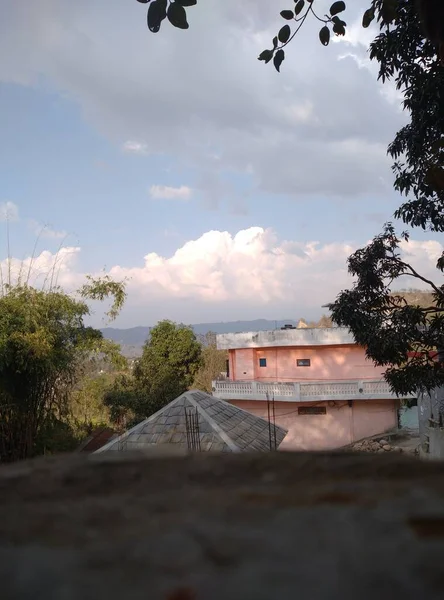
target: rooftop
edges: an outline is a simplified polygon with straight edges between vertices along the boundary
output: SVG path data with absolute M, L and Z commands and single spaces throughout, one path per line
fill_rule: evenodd
M 117 433 L 111 428 L 102 427 L 97 429 L 91 433 L 91 435 L 84 440 L 81 444 L 77 450 L 80 452 L 94 452 L 109 442 L 113 439 L 117 437 Z
M 279 329 L 267 331 L 249 332 L 217 334 L 217 348 L 227 350 L 231 349 L 252 348 L 277 347 L 292 346 L 329 346 L 349 344 L 355 344 L 354 338 L 351 332 L 346 328 L 333 327 L 335 328 L 307 328 Z
M 199 422 L 199 438 L 201 451 L 237 452 L 242 451 L 270 451 L 270 431 L 269 422 L 218 398 L 197 390 L 193 390 L 184 393 L 168 405 L 121 436 L 102 447 L 96 452 L 131 450 L 142 450 L 153 445 L 166 444 L 187 449 L 188 445 L 187 436 L 186 411 L 197 413 Z M 276 442 L 278 447 L 288 432 L 276 425 Z

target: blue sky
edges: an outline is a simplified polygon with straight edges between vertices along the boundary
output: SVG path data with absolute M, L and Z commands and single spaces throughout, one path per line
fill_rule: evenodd
M 5 5 L 0 32 L 0 206 L 14 206 L 14 219 L 10 219 L 11 252 L 18 260 L 29 256 L 41 225 L 47 225 L 37 249 L 45 266 L 62 243 L 68 249 L 60 281 L 69 290 L 87 274 L 105 270 L 118 278 L 129 277 L 127 307 L 116 324 L 122 327 L 155 322 L 164 317 L 191 322 L 267 317 L 320 317 L 322 305 L 348 283 L 345 260 L 348 253 L 376 234 L 400 202 L 391 189 L 391 172 L 384 148 L 404 120 L 395 92 L 376 83 L 374 69 L 366 57 L 367 38 L 357 37 L 358 25 L 353 25 L 348 38 L 325 49 L 318 44 L 313 26 L 295 42 L 279 75 L 255 59 L 279 25 L 279 7 L 262 0 L 227 1 L 222 7 L 214 0 L 189 9 L 190 31 L 184 32 L 165 26 L 156 37 L 146 30 L 143 4 L 110 0 L 87 1 L 41 0 L 30 8 L 24 0 Z M 441 243 L 427 234 L 416 234 L 415 257 L 424 268 L 430 268 Z M 0 232 L 0 258 L 6 258 L 6 226 L 2 222 Z M 359 17 L 359 5 L 351 16 Z

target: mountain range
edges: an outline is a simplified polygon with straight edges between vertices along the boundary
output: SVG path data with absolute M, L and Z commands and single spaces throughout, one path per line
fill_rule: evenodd
M 193 324 L 192 327 L 196 335 L 201 336 L 209 332 L 220 333 L 231 333 L 251 331 L 261 331 L 270 330 L 282 327 L 286 324 L 297 325 L 298 321 L 291 319 L 279 320 L 256 319 L 258 320 L 208 323 Z M 147 326 L 139 326 L 126 329 L 121 329 L 109 327 L 101 329 L 104 337 L 120 344 L 122 348 L 122 353 L 128 357 L 140 355 L 142 347 L 149 335 L 151 327 Z

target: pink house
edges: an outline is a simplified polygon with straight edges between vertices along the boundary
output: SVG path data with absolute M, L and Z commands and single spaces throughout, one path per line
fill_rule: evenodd
M 383 378 L 383 371 L 366 358 L 364 349 L 356 344 L 351 333 L 343 328 L 302 329 L 286 328 L 280 330 L 217 335 L 217 348 L 229 350 L 228 379 L 212 383 L 214 395 L 264 418 L 268 415 L 267 397 L 274 398 L 276 423 L 289 432 L 279 448 L 290 450 L 319 450 L 337 448 L 361 439 L 387 431 L 396 427 L 399 402 Z

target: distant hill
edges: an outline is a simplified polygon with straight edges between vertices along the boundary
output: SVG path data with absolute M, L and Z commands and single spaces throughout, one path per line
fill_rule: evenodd
M 209 323 L 204 323 L 191 325 L 196 335 L 204 335 L 209 332 L 220 333 L 231 333 L 253 331 L 261 331 L 270 330 L 281 327 L 286 324 L 296 325 L 300 322 L 292 319 L 280 320 L 276 320 L 256 319 L 258 320 Z M 146 326 L 138 326 L 133 328 L 123 329 L 119 329 L 110 327 L 102 329 L 104 337 L 121 344 L 123 353 L 128 357 L 140 355 L 141 348 L 148 337 L 151 328 Z

